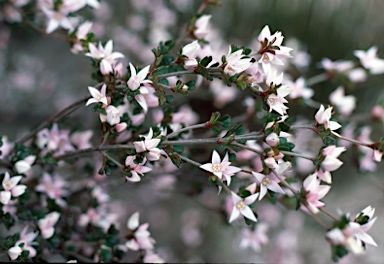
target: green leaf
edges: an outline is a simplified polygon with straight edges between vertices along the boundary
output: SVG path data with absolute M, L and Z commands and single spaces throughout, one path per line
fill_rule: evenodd
M 207 67 L 207 66 L 212 60 L 212 56 L 207 56 L 205 57 L 201 60 L 199 64 L 202 66 Z
M 335 262 L 336 262 L 340 261 L 338 260 L 345 256 L 349 253 L 347 249 L 344 246 L 340 245 L 335 245 L 331 247 L 332 256 L 332 260 Z

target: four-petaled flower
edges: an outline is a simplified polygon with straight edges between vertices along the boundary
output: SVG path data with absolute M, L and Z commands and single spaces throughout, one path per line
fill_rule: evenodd
M 40 230 L 43 237 L 43 238 L 48 239 L 52 237 L 55 231 L 54 226 L 57 222 L 60 216 L 60 213 L 56 212 L 52 212 L 48 214 L 43 218 L 38 221 L 38 226 Z
M 329 191 L 331 187 L 326 185 L 320 185 L 320 181 L 317 177 L 317 173 L 313 173 L 306 178 L 303 183 L 304 190 L 307 192 L 305 197 L 306 201 L 306 205 L 302 204 L 300 208 L 305 212 L 309 214 L 313 213 L 316 214 L 319 212 L 318 208 L 325 206 L 325 204 L 324 203 L 320 201 Z
M 133 142 L 135 148 L 137 153 L 148 151 L 147 156 L 147 160 L 152 161 L 159 160 L 161 151 L 157 146 L 160 142 L 161 140 L 157 138 L 153 138 L 153 131 L 151 127 L 147 136 L 141 136 L 145 138 L 145 140 L 143 141 L 137 141 Z
M 232 53 L 231 52 L 231 48 L 230 46 L 229 51 L 229 52 L 226 58 L 226 63 L 227 63 L 224 69 L 224 72 L 230 76 L 240 73 L 246 70 L 247 69 L 252 65 L 251 58 L 246 58 L 242 55 L 243 51 L 242 49 L 236 51 Z
M 129 166 L 130 170 L 132 176 L 130 177 L 126 176 L 126 180 L 132 182 L 137 182 L 141 180 L 140 176 L 143 176 L 143 174 L 148 172 L 152 171 L 152 169 L 148 167 L 144 166 L 144 165 L 146 161 L 145 157 L 144 160 L 140 163 L 135 163 L 134 161 L 136 157 L 137 156 L 127 156 L 125 162 L 125 166 Z
M 253 212 L 249 206 L 250 205 L 255 202 L 259 194 L 260 193 L 256 193 L 249 196 L 243 199 L 235 193 L 233 192 L 231 193 L 232 197 L 232 201 L 234 205 L 232 211 L 229 221 L 229 223 L 230 223 L 240 216 L 241 213 L 244 217 L 245 217 L 255 222 L 257 222 L 257 220 Z
M 234 166 L 230 166 L 231 162 L 228 161 L 228 153 L 226 153 L 226 154 L 222 161 L 221 160 L 220 156 L 217 152 L 215 149 L 212 154 L 212 158 L 211 163 L 208 163 L 200 166 L 200 169 L 201 168 L 212 173 L 220 179 L 223 179 L 223 175 L 227 181 L 227 185 L 230 185 L 231 180 L 231 176 L 240 171 L 241 171 L 241 169 Z
M 86 106 L 91 105 L 89 104 L 98 103 L 100 102 L 104 105 L 108 105 L 108 100 L 106 96 L 106 88 L 108 87 L 104 83 L 100 91 L 94 87 L 88 86 L 88 89 L 92 97 L 87 101 Z
M 20 256 L 23 251 L 29 251 L 28 258 L 32 258 L 35 257 L 37 252 L 35 248 L 31 246 L 35 243 L 32 241 L 34 241 L 38 234 L 38 232 L 31 232 L 27 233 L 28 226 L 25 226 L 25 227 L 20 234 L 20 239 L 16 242 L 14 247 L 12 247 L 8 250 L 8 254 L 12 261 L 16 259 Z
M 254 172 L 252 170 L 252 173 L 255 177 L 257 181 L 260 185 L 260 191 L 259 200 L 261 200 L 266 194 L 268 189 L 274 192 L 281 193 L 285 193 L 282 188 L 278 184 L 280 181 L 276 176 L 272 174 L 268 175 L 269 176 L 260 173 Z
M 27 187 L 26 185 L 18 185 L 19 182 L 22 178 L 22 176 L 18 176 L 10 177 L 10 173 L 6 172 L 4 178 L 2 182 L 2 186 L 4 190 L 0 192 L 0 202 L 5 205 L 8 204 L 11 199 L 11 197 L 17 197 L 23 194 L 24 194 L 25 191 Z
M 140 86 L 142 84 L 147 83 L 151 83 L 153 82 L 149 80 L 145 80 L 145 79 L 147 76 L 149 71 L 150 65 L 149 65 L 137 72 L 136 71 L 135 67 L 130 63 L 129 66 L 130 66 L 131 76 L 129 80 L 127 82 L 128 87 L 133 91 L 137 90 Z
M 341 126 L 340 124 L 334 121 L 330 121 L 330 119 L 332 115 L 332 107 L 328 107 L 326 110 L 322 104 L 319 109 L 315 116 L 315 118 L 318 124 L 323 124 L 325 129 L 330 129 L 331 131 L 339 129 Z

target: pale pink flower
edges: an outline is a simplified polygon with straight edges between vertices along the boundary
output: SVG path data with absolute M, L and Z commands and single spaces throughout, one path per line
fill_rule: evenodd
M 115 127 L 116 131 L 120 133 L 126 130 L 128 126 L 126 122 L 122 122 L 115 125 Z
M 105 44 L 104 48 L 100 42 L 99 43 L 97 48 L 93 43 L 89 43 L 88 48 L 89 46 L 89 52 L 85 54 L 85 55 L 94 59 L 101 59 L 100 64 L 100 71 L 101 71 L 103 75 L 107 75 L 111 73 L 113 73 L 113 69 L 117 59 L 119 58 L 123 58 L 124 56 L 122 53 L 118 52 L 113 52 L 113 42 L 114 41 L 110 40 Z
M 344 92 L 344 88 L 340 85 L 335 91 L 330 94 L 329 99 L 332 104 L 337 108 L 341 115 L 345 116 L 349 116 L 355 108 L 356 106 L 356 97 L 352 95 L 348 95 L 346 96 Z
M 253 176 L 256 178 L 257 183 L 261 184 L 260 185 L 259 202 L 266 194 L 268 189 L 274 192 L 280 193 L 284 194 L 285 193 L 281 187 L 279 185 L 280 181 L 273 173 L 269 175 L 268 176 L 260 173 L 254 172 L 252 171 Z
M 384 107 L 380 105 L 375 105 L 371 110 L 371 115 L 376 118 L 377 118 L 383 122 L 384 124 Z
M 52 176 L 45 172 L 44 171 L 43 176 L 41 181 L 35 188 L 35 190 L 39 192 L 45 193 L 49 198 L 54 200 L 59 206 L 64 207 L 67 203 L 61 198 L 67 195 L 67 191 L 64 189 L 67 185 L 67 182 L 66 182 L 58 176 L 57 175 L 52 177 Z
M 314 94 L 314 90 L 306 86 L 304 78 L 300 77 L 294 82 L 289 82 L 289 87 L 293 88 L 292 89 L 291 93 L 289 94 L 289 98 L 294 99 L 302 97 L 302 98 L 306 99 L 310 99 Z
M 246 58 L 242 55 L 243 51 L 242 49 L 236 51 L 232 53 L 231 52 L 231 47 L 229 47 L 229 51 L 227 56 L 226 57 L 226 63 L 227 63 L 224 69 L 224 72 L 230 76 L 240 73 L 244 71 L 252 65 L 251 58 Z
M 202 15 L 202 16 L 195 20 L 195 28 L 193 32 L 194 36 L 198 39 L 202 39 L 206 37 L 209 33 L 209 30 L 208 25 L 211 18 L 211 15 Z
M 136 72 L 136 70 L 134 66 L 130 63 L 129 66 L 130 66 L 131 76 L 129 80 L 127 82 L 128 87 L 133 91 L 137 90 L 140 86 L 142 84 L 148 83 L 152 83 L 153 82 L 149 80 L 145 80 L 145 79 L 147 76 L 149 71 L 150 65 L 147 66 L 138 72 Z
M 227 185 L 230 185 L 231 180 L 231 176 L 240 171 L 241 171 L 241 169 L 233 166 L 230 166 L 231 162 L 228 161 L 228 153 L 226 153 L 226 154 L 222 161 L 221 160 L 220 155 L 214 150 L 212 154 L 212 159 L 211 163 L 208 163 L 200 166 L 200 169 L 201 168 L 212 173 L 220 179 L 223 179 L 223 175 L 227 181 Z
M 343 162 L 338 159 L 337 159 L 340 155 L 342 152 L 346 151 L 346 147 L 337 147 L 334 145 L 332 145 L 327 147 L 322 150 L 322 155 L 326 158 L 322 161 L 321 165 L 324 170 L 330 172 L 338 169 L 343 163 Z
M 210 84 L 209 86 L 210 90 L 213 94 L 214 106 L 218 108 L 222 108 L 227 104 L 232 101 L 235 100 L 239 91 L 237 89 L 233 89 L 233 87 L 223 86 L 222 81 L 218 79 L 214 79 Z
M 258 83 L 262 83 L 264 81 L 265 77 L 265 75 L 263 71 L 259 66 L 259 64 L 258 62 L 254 62 L 250 67 L 245 70 L 245 73 L 249 74 L 251 76 L 248 76 L 248 80 L 250 83 L 252 87 L 257 86 L 258 86 Z
M 261 250 L 261 246 L 266 244 L 270 241 L 269 240 L 267 235 L 268 225 L 264 223 L 259 223 L 254 230 L 250 230 L 249 228 L 244 228 L 242 231 L 242 239 L 239 246 L 243 249 L 251 247 L 255 252 L 260 252 Z
M 16 176 L 10 177 L 10 173 L 6 172 L 4 178 L 2 182 L 2 186 L 4 190 L 0 192 L 0 202 L 5 205 L 9 203 L 11 199 L 11 197 L 17 197 L 23 194 L 24 194 L 25 191 L 27 187 L 26 185 L 18 185 L 18 184 L 22 178 L 22 176 Z
M 134 231 L 133 236 L 135 237 L 127 241 L 125 245 L 128 249 L 136 251 L 137 250 L 142 249 L 146 250 L 150 250 L 154 248 L 155 240 L 150 236 L 150 232 L 147 230 L 149 226 L 148 222 L 139 226 L 139 214 L 140 213 L 136 212 L 128 219 L 127 223 L 127 227 L 130 231 Z
M 30 170 L 31 166 L 32 166 L 36 159 L 36 156 L 32 155 L 30 155 L 28 156 L 22 160 L 17 161 L 14 165 L 15 168 L 18 173 L 24 173 Z
M 186 45 L 182 48 L 182 55 L 186 56 L 188 58 L 184 59 L 184 68 L 186 69 L 190 69 L 195 68 L 198 64 L 197 60 L 196 59 L 198 53 L 201 47 L 197 40 L 194 41 Z
M 106 96 L 106 88 L 108 87 L 104 83 L 100 91 L 94 87 L 88 86 L 88 89 L 92 97 L 93 98 L 88 99 L 86 106 L 91 105 L 89 104 L 97 103 L 101 102 L 104 106 L 108 105 L 108 100 Z
M 239 217 L 241 213 L 244 217 L 245 217 L 255 222 L 257 222 L 257 220 L 253 212 L 249 206 L 250 205 L 255 202 L 259 194 L 260 193 L 253 194 L 243 199 L 235 193 L 233 192 L 231 193 L 232 197 L 233 207 L 229 222 L 230 223 Z
M 112 126 L 116 125 L 116 124 L 120 123 L 120 117 L 121 113 L 120 113 L 119 109 L 112 105 L 109 105 L 106 109 L 106 114 L 107 112 L 106 118 L 106 122 L 107 122 Z
M 125 166 L 129 166 L 132 176 L 130 177 L 126 176 L 126 180 L 132 182 L 137 182 L 141 180 L 140 176 L 143 176 L 143 174 L 148 172 L 152 171 L 152 169 L 148 167 L 144 166 L 146 159 L 145 159 L 140 163 L 136 164 L 134 161 L 136 157 L 137 156 L 127 156 L 125 162 Z
M 2 136 L 1 139 L 3 144 L 0 147 L 0 159 L 3 159 L 9 154 L 13 147 L 13 143 L 10 143 L 7 137 L 8 136 Z
M 331 131 L 339 129 L 341 126 L 340 124 L 334 121 L 330 121 L 330 119 L 332 115 L 332 107 L 328 107 L 326 110 L 322 104 L 319 109 L 315 116 L 315 118 L 318 124 L 323 124 L 325 129 L 330 129 Z
M 156 253 L 151 250 L 146 250 L 146 251 L 145 255 L 143 259 L 143 263 L 165 263 L 165 260 L 163 259 Z
M 275 132 L 271 133 L 265 138 L 265 141 L 269 146 L 273 147 L 277 146 L 280 142 L 279 136 L 275 133 L 273 133 Z
M 331 187 L 326 185 L 320 185 L 320 180 L 317 179 L 317 173 L 315 173 L 310 175 L 304 180 L 303 185 L 304 189 L 307 193 L 305 198 L 307 202 L 307 206 L 302 205 L 301 203 L 300 209 L 309 214 L 312 212 L 312 213 L 317 214 L 319 210 L 317 209 L 326 205 L 324 203 L 320 201 L 329 191 Z
M 41 235 L 44 237 L 42 238 L 48 239 L 52 237 L 55 231 L 54 226 L 57 222 L 60 216 L 60 213 L 56 212 L 52 212 L 48 214 L 43 218 L 38 221 L 38 226 L 41 232 Z
M 88 130 L 84 131 L 71 133 L 70 139 L 71 143 L 79 149 L 89 148 L 93 145 L 90 142 L 90 140 L 93 135 L 93 131 L 92 130 Z
M 258 39 L 261 45 L 259 52 L 262 52 L 261 57 L 258 62 L 262 64 L 263 69 L 266 74 L 271 70 L 271 64 L 278 65 L 284 65 L 282 60 L 286 58 L 291 57 L 290 53 L 292 49 L 281 45 L 284 38 L 281 33 L 282 32 L 277 31 L 272 36 L 268 25 L 266 25 L 259 34 Z
M 46 30 L 46 33 L 49 34 L 51 33 L 59 27 L 72 31 L 73 29 L 73 25 L 68 17 L 69 12 L 70 11 L 65 8 L 63 8 L 63 5 L 60 5 L 59 10 L 53 10 L 43 7 L 42 10 L 47 17 L 48 18 L 48 22 Z
M 58 154 L 61 154 L 67 151 L 75 150 L 69 139 L 69 131 L 67 130 L 60 130 L 57 124 L 58 123 L 55 123 L 50 130 L 46 128 L 40 131 L 37 135 L 37 140 L 36 142 L 39 148 L 43 150 L 42 156 L 43 155 L 47 152 L 54 152 Z
M 331 61 L 331 60 L 327 58 L 323 58 L 321 62 L 322 67 L 326 70 L 329 71 L 335 72 L 342 73 L 346 72 L 350 70 L 354 67 L 354 62 L 352 61 L 343 60 L 335 61 Z
M 381 162 L 383 154 L 380 150 L 375 149 L 374 151 L 373 149 L 372 158 L 373 160 L 377 162 Z
M 159 160 L 160 158 L 161 150 L 156 147 L 160 143 L 160 139 L 156 138 L 153 138 L 153 131 L 151 127 L 147 136 L 140 136 L 145 138 L 145 140 L 143 141 L 137 141 L 133 142 L 135 148 L 137 153 L 148 151 L 147 155 L 147 159 L 151 161 Z
M 384 60 L 379 58 L 378 57 L 377 52 L 377 48 L 376 46 L 372 46 L 371 48 L 366 51 L 360 50 L 358 50 L 354 51 L 354 55 L 359 58 L 360 62 L 364 68 L 368 69 L 369 70 L 371 74 L 380 74 L 384 73 Z
M 36 256 L 37 251 L 31 246 L 35 243 L 32 241 L 34 241 L 38 234 L 38 232 L 33 232 L 27 233 L 28 226 L 24 226 L 26 227 L 21 231 L 20 235 L 20 239 L 16 242 L 14 247 L 10 248 L 8 252 L 9 257 L 13 260 L 17 259 L 21 254 L 22 252 L 27 250 L 29 251 L 28 258 L 32 258 Z M 25 244 L 21 247 L 20 246 L 21 244 Z

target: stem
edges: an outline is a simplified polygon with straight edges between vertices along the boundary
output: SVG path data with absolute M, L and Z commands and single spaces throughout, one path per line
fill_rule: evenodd
M 166 145 L 189 145 L 210 144 L 222 144 L 226 141 L 231 140 L 258 140 L 263 138 L 265 136 L 261 135 L 250 134 L 248 135 L 237 136 L 233 137 L 219 138 L 196 139 L 176 140 L 166 140 L 161 144 Z M 240 146 L 247 147 L 244 145 L 240 144 Z M 232 145 L 235 142 L 231 142 Z
M 308 125 L 294 125 L 290 126 L 290 129 L 308 129 L 312 130 L 316 127 L 315 126 L 311 124 L 306 124 Z
M 180 158 L 186 162 L 198 167 L 200 167 L 202 164 L 192 160 L 177 153 L 177 154 Z
M 282 153 L 286 155 L 288 155 L 302 158 L 307 159 L 313 161 L 315 161 L 315 158 L 308 156 L 307 156 L 303 154 L 293 152 L 287 151 L 279 151 Z
M 198 7 L 197 14 L 202 14 L 202 13 L 208 5 L 207 1 L 203 1 L 199 8 Z
M 53 156 L 53 160 L 54 159 L 57 161 L 73 157 L 79 156 L 84 154 L 99 151 L 97 152 L 103 151 L 114 150 L 118 150 L 133 149 L 134 147 L 135 146 L 126 144 L 128 145 L 115 144 L 117 145 L 100 146 L 82 149 L 77 150 L 73 151 L 65 152 L 64 154 L 56 156 Z
M 308 79 L 307 80 L 306 82 L 308 86 L 312 86 L 316 84 L 320 83 L 329 79 L 328 74 L 326 73 L 321 73 L 321 74 L 314 76 Z
M 237 142 L 232 142 L 231 145 L 239 147 L 245 149 L 252 151 L 256 153 L 261 156 L 263 156 L 264 153 L 263 152 L 256 149 L 243 144 L 241 144 Z
M 168 135 L 167 136 L 166 138 L 168 139 L 173 137 L 177 135 L 182 132 L 198 128 L 206 128 L 207 123 L 200 123 L 202 124 L 198 124 L 186 127 L 183 128 Z
M 157 75 L 155 75 L 156 77 L 161 78 L 165 78 L 169 77 L 182 75 L 195 74 L 194 70 L 188 70 L 184 71 L 181 71 L 168 73 Z M 154 76 L 151 76 L 147 79 L 153 79 Z
M 108 158 L 110 160 L 114 163 L 120 168 L 124 168 L 124 165 L 123 165 L 119 162 L 113 158 L 109 155 L 104 152 L 101 152 L 101 154 Z
M 338 218 L 337 218 L 331 214 L 327 211 L 322 208 L 318 208 L 319 210 L 320 211 L 335 221 L 338 221 Z
M 75 102 L 64 109 L 41 124 L 35 129 L 26 135 L 15 141 L 15 145 L 18 144 L 23 144 L 34 136 L 41 130 L 60 119 L 70 114 L 75 111 L 83 105 L 85 101 L 91 97 L 87 95 L 87 97 Z M 14 149 L 13 147 L 12 152 Z
M 348 141 L 355 144 L 363 146 L 370 148 L 372 148 L 372 144 L 370 143 L 366 143 L 358 141 L 353 139 L 347 138 L 338 134 L 332 134 L 334 135 L 338 138 L 343 140 Z

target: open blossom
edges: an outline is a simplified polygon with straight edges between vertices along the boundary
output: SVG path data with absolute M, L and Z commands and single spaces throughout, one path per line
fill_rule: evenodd
M 384 59 L 382 59 L 378 58 L 377 53 L 377 48 L 378 47 L 374 46 L 367 50 L 368 51 L 358 50 L 354 51 L 354 55 L 359 58 L 360 62 L 364 68 L 365 68 L 370 71 L 371 74 L 380 74 L 384 73 Z
M 152 83 L 152 81 L 144 79 L 147 77 L 149 71 L 150 65 L 149 65 L 137 72 L 136 71 L 135 67 L 130 63 L 129 64 L 131 73 L 131 77 L 130 78 L 127 82 L 128 87 L 133 91 L 137 90 L 140 86 L 141 84 L 148 83 Z
M 303 185 L 304 189 L 307 193 L 305 198 L 307 202 L 307 206 L 306 206 L 302 204 L 301 205 L 300 209 L 309 214 L 310 214 L 310 212 L 317 214 L 319 210 L 317 209 L 326 205 L 324 203 L 320 201 L 329 191 L 331 187 L 326 185 L 320 185 L 320 181 L 317 177 L 317 173 L 315 173 L 310 175 L 304 180 Z
M 341 126 L 340 124 L 334 121 L 330 121 L 330 119 L 332 115 L 332 107 L 328 107 L 326 110 L 322 104 L 319 109 L 315 116 L 315 118 L 318 124 L 323 124 L 325 129 L 330 129 L 331 131 L 339 129 Z
M 132 176 L 130 177 L 126 176 L 126 180 L 132 182 L 137 182 L 141 180 L 140 176 L 143 176 L 143 174 L 148 172 L 152 171 L 152 169 L 148 167 L 144 166 L 146 159 L 145 159 L 140 163 L 136 164 L 134 161 L 136 157 L 137 156 L 127 156 L 125 162 L 125 166 L 129 166 L 130 170 Z
M 346 72 L 350 70 L 354 67 L 354 62 L 345 60 L 331 61 L 331 60 L 327 58 L 323 58 L 321 62 L 322 67 L 327 71 L 342 73 Z
M 245 217 L 255 222 L 257 222 L 257 220 L 253 212 L 249 206 L 250 205 L 255 202 L 259 194 L 260 193 L 256 193 L 249 196 L 243 199 L 235 193 L 233 192 L 231 193 L 232 197 L 233 207 L 229 222 L 230 223 L 239 217 L 241 213 L 244 217 Z
M 220 179 L 223 179 L 223 175 L 224 176 L 226 180 L 228 185 L 230 185 L 231 180 L 231 176 L 240 171 L 241 171 L 241 169 L 233 166 L 230 166 L 231 162 L 228 161 L 228 153 L 226 153 L 226 154 L 222 161 L 221 160 L 220 155 L 214 150 L 212 154 L 212 158 L 211 163 L 208 163 L 200 166 L 200 169 L 201 168 L 212 173 Z
M 38 234 L 38 232 L 31 232 L 27 233 L 28 227 L 27 225 L 21 232 L 20 235 L 20 239 L 16 242 L 14 247 L 12 247 L 8 250 L 8 254 L 12 261 L 16 259 L 20 256 L 23 251 L 29 251 L 28 258 L 32 258 L 35 257 L 37 252 L 35 248 L 31 246 L 35 243 L 32 241 L 34 241 Z
M 226 63 L 227 63 L 224 69 L 224 72 L 230 76 L 240 73 L 244 71 L 250 67 L 252 65 L 251 58 L 246 58 L 242 55 L 243 51 L 242 49 L 236 51 L 232 53 L 231 52 L 231 47 L 229 47 L 229 51 L 227 56 L 226 57 Z
M 88 48 L 89 46 L 89 52 L 85 54 L 85 55 L 94 59 L 101 59 L 100 64 L 100 70 L 103 75 L 107 75 L 111 73 L 113 73 L 113 69 L 116 63 L 116 59 L 125 57 L 122 53 L 118 52 L 113 52 L 113 42 L 114 41 L 110 40 L 105 44 L 104 48 L 101 43 L 100 41 L 97 48 L 93 43 L 89 43 Z
M 39 192 L 45 193 L 49 198 L 54 200 L 59 206 L 64 207 L 67 203 L 61 198 L 67 195 L 67 193 L 65 189 L 64 189 L 67 185 L 68 184 L 64 180 L 57 176 L 52 176 L 45 172 L 43 175 L 41 182 L 35 187 L 35 190 Z
M 60 216 L 60 213 L 56 212 L 52 212 L 48 214 L 43 218 L 38 221 L 38 226 L 40 230 L 43 237 L 43 238 L 48 239 L 52 237 L 55 231 L 54 226 L 57 222 Z
M 22 178 L 22 176 L 16 176 L 10 177 L 10 173 L 6 172 L 4 178 L 2 182 L 2 186 L 3 190 L 0 193 L 0 202 L 5 205 L 9 203 L 11 199 L 11 197 L 17 197 L 23 194 L 24 194 L 25 191 L 27 187 L 26 185 L 18 185 L 18 184 Z
M 46 8 L 42 8 L 42 10 L 47 17 L 48 18 L 48 22 L 46 30 L 46 33 L 49 34 L 56 30 L 57 28 L 61 27 L 68 30 L 72 31 L 73 29 L 73 25 L 68 17 L 70 10 L 69 10 L 62 5 L 60 5 L 59 10 L 53 10 Z
M 37 142 L 36 142 L 39 148 L 43 150 L 43 153 L 48 152 L 54 152 L 58 154 L 62 154 L 66 151 L 74 150 L 74 148 L 69 139 L 69 131 L 64 129 L 59 129 L 58 124 L 54 122 L 51 129 L 46 128 L 40 131 L 37 135 Z
M 147 223 L 139 225 L 139 212 L 136 212 L 128 219 L 127 224 L 127 228 L 131 231 L 133 231 L 133 238 L 126 242 L 125 246 L 129 249 L 135 251 L 141 249 L 148 250 L 152 250 L 154 247 L 155 241 L 151 236 L 149 231 L 147 230 L 149 226 L 149 224 Z
M 87 106 L 94 103 L 98 103 L 100 102 L 104 105 L 108 105 L 108 100 L 106 96 L 106 88 L 108 87 L 104 83 L 100 91 L 94 87 L 88 86 L 88 89 L 92 97 L 93 98 L 88 99 L 86 106 Z
M 344 116 L 349 116 L 355 108 L 356 106 L 356 97 L 352 95 L 345 95 L 344 90 L 344 88 L 340 86 L 335 91 L 330 94 L 329 99 L 332 104 L 335 105 L 339 112 Z
M 148 151 L 147 155 L 147 159 L 151 161 L 159 160 L 160 156 L 161 150 L 156 147 L 160 143 L 160 139 L 156 138 L 153 138 L 153 131 L 151 127 L 147 136 L 141 136 L 145 138 L 145 140 L 143 141 L 137 141 L 133 142 L 136 152 L 140 153 L 143 152 Z
M 197 40 L 185 45 L 182 49 L 182 55 L 186 56 L 188 58 L 184 59 L 184 68 L 186 69 L 190 69 L 195 68 L 198 64 L 197 60 L 196 59 L 198 53 L 201 47 Z
M 304 78 L 300 77 L 294 82 L 290 82 L 289 85 L 292 89 L 291 93 L 289 94 L 289 98 L 294 99 L 299 98 L 301 97 L 305 99 L 309 99 L 314 95 L 314 91 L 310 88 L 306 86 Z
M 240 248 L 251 248 L 256 252 L 260 252 L 261 248 L 261 246 L 266 244 L 270 241 L 269 240 L 267 235 L 268 225 L 264 223 L 259 223 L 258 225 L 257 223 L 255 230 L 251 230 L 248 228 L 244 228 L 242 231 L 242 238 L 240 244 Z
M 326 171 L 330 171 L 330 172 L 338 169 L 343 163 L 343 162 L 338 159 L 337 159 L 340 155 L 342 152 L 346 151 L 346 147 L 337 147 L 334 145 L 332 145 L 327 147 L 322 150 L 322 155 L 326 158 L 322 161 L 321 165 Z
M 281 45 L 284 38 L 281 32 L 278 31 L 273 34 L 271 34 L 270 30 L 268 25 L 266 25 L 259 34 L 258 39 L 261 45 L 259 52 L 262 55 L 258 62 L 262 64 L 263 69 L 266 74 L 271 70 L 271 64 L 278 65 L 284 65 L 282 60 L 286 58 L 291 57 L 290 53 L 292 49 Z
M 266 194 L 268 190 L 268 189 L 274 192 L 281 193 L 285 193 L 281 187 L 279 185 L 280 180 L 276 177 L 273 173 L 269 175 L 266 175 L 252 171 L 253 176 L 255 177 L 257 181 L 260 185 L 260 189 L 259 200 L 261 200 Z
M 209 33 L 208 25 L 211 18 L 211 15 L 202 15 L 202 16 L 195 20 L 195 28 L 193 32 L 194 36 L 198 39 L 202 39 L 206 37 Z

